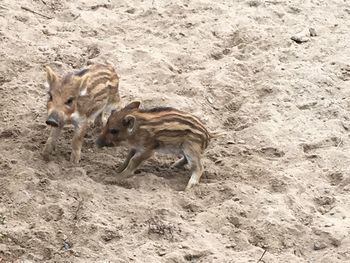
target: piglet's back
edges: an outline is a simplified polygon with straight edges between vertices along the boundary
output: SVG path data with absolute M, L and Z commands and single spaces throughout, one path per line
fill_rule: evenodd
M 199 119 L 192 115 L 172 108 L 154 108 L 149 110 L 140 110 L 134 115 L 137 117 L 139 125 L 139 129 L 144 130 L 153 135 L 151 136 L 161 143 L 169 145 L 181 144 L 185 142 L 190 143 L 198 143 L 203 151 L 207 147 L 211 137 L 210 133 Z
M 119 79 L 117 74 L 113 66 L 109 64 L 92 64 L 81 70 L 73 74 L 82 78 L 82 83 L 80 89 L 80 96 L 86 96 L 88 95 L 96 98 L 106 96 L 112 86 L 118 92 L 118 87 Z
M 86 84 L 84 88 L 80 92 L 81 97 L 85 94 L 94 95 L 95 97 L 102 96 L 106 90 L 105 88 L 110 86 L 111 87 L 118 88 L 119 79 L 117 74 L 114 68 L 111 64 L 93 64 L 74 74 L 80 75 L 81 77 L 86 78 Z
M 102 104 L 105 104 L 108 100 L 113 98 L 116 102 L 119 101 L 119 93 L 118 88 L 119 82 L 119 78 L 112 64 L 93 64 L 73 74 L 81 77 L 82 81 L 81 86 L 79 91 L 79 95 L 78 99 L 80 100 L 79 107 L 79 112 L 83 112 L 87 115 L 90 115 L 100 108 Z

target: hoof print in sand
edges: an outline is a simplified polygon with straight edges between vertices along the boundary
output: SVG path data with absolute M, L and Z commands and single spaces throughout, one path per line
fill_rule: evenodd
M 271 158 L 280 158 L 284 156 L 286 154 L 282 151 L 277 149 L 278 148 L 270 147 L 264 147 L 259 150 L 260 154 L 266 157 Z

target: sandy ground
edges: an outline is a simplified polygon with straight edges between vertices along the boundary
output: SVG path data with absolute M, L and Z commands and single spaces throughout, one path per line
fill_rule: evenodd
M 256 263 L 266 250 L 261 262 L 267 263 L 350 262 L 350 172 L 349 107 L 350 53 L 349 48 L 350 4 L 342 0 L 284 1 L 217 1 L 155 0 L 135 1 L 1 0 L 0 8 L 0 262 L 252 262 Z M 61 73 L 80 68 L 90 60 L 99 62 L 105 59 L 114 63 L 121 78 L 120 92 L 124 102 L 137 98 L 142 99 L 145 106 L 172 106 L 192 112 L 201 118 L 209 128 L 227 130 L 227 136 L 212 142 L 204 158 L 205 170 L 200 186 L 189 192 L 183 192 L 189 177 L 188 171 L 168 168 L 176 157 L 159 155 L 142 166 L 138 173 L 122 185 L 104 185 L 101 180 L 102 175 L 114 173 L 126 154 L 124 148 L 97 150 L 93 143 L 98 130 L 91 130 L 86 137 L 80 165 L 76 167 L 69 163 L 71 127 L 66 128 L 56 153 L 48 163 L 39 155 L 49 134 L 45 122 L 47 93 L 43 66 L 49 64 Z M 317 36 L 304 36 L 305 42 L 298 44 L 290 38 L 303 30 L 309 33 L 309 28 L 315 28 Z M 45 15 L 33 14 L 21 6 Z

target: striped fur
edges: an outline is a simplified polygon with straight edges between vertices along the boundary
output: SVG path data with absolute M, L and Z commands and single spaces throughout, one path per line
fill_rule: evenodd
M 199 183 L 203 170 L 201 162 L 201 156 L 213 137 L 213 133 L 209 132 L 201 121 L 196 117 L 188 113 L 171 108 L 155 108 L 147 110 L 139 109 L 140 102 L 132 102 L 119 112 L 112 113 L 96 142 L 99 147 L 110 146 L 128 145 L 131 149 L 127 159 L 119 170 L 122 177 L 131 175 L 143 161 L 151 157 L 155 151 L 168 152 L 182 155 L 182 159 L 175 163 L 174 166 L 182 166 L 188 163 L 190 165 L 192 174 L 186 189 L 188 189 Z M 117 178 L 107 178 L 106 182 L 113 182 Z
M 47 73 L 47 79 L 49 86 L 49 98 L 47 104 L 47 108 L 48 116 L 47 123 L 53 127 L 44 149 L 44 157 L 48 157 L 55 147 L 58 135 L 65 124 L 72 123 L 75 127 L 75 133 L 73 137 L 72 148 L 71 161 L 75 163 L 79 163 L 82 142 L 89 123 L 96 121 L 105 124 L 109 115 L 112 110 L 119 108 L 120 100 L 118 88 L 119 78 L 114 68 L 109 62 L 105 64 L 91 64 L 80 70 L 72 73 L 67 74 L 61 78 L 49 67 L 46 67 Z

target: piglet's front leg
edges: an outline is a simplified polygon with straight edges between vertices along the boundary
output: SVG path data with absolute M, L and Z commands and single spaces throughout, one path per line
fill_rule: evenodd
M 151 149 L 147 149 L 143 150 L 134 150 L 135 152 L 132 150 L 129 152 L 128 157 L 122 166 L 126 165 L 126 168 L 121 172 L 116 174 L 116 176 L 110 176 L 104 179 L 105 184 L 106 183 L 114 183 L 119 180 L 122 179 L 126 178 L 132 175 L 142 162 L 148 159 L 153 155 L 154 151 Z M 130 158 L 129 162 L 128 158 Z
M 78 164 L 80 159 L 82 145 L 83 143 L 84 137 L 86 133 L 88 127 L 88 123 L 87 122 L 83 122 L 78 125 L 76 125 L 72 142 L 72 150 L 70 158 L 70 161 L 73 163 Z
M 48 138 L 43 151 L 43 157 L 46 159 L 48 159 L 50 154 L 54 151 L 56 146 L 57 140 L 61 132 L 61 128 L 59 127 L 52 127 L 50 133 L 49 138 Z
M 125 170 L 129 164 L 129 163 L 131 159 L 136 153 L 137 151 L 135 149 L 131 149 L 128 153 L 128 154 L 125 161 L 123 163 L 119 168 L 118 166 L 117 172 L 118 174 Z

